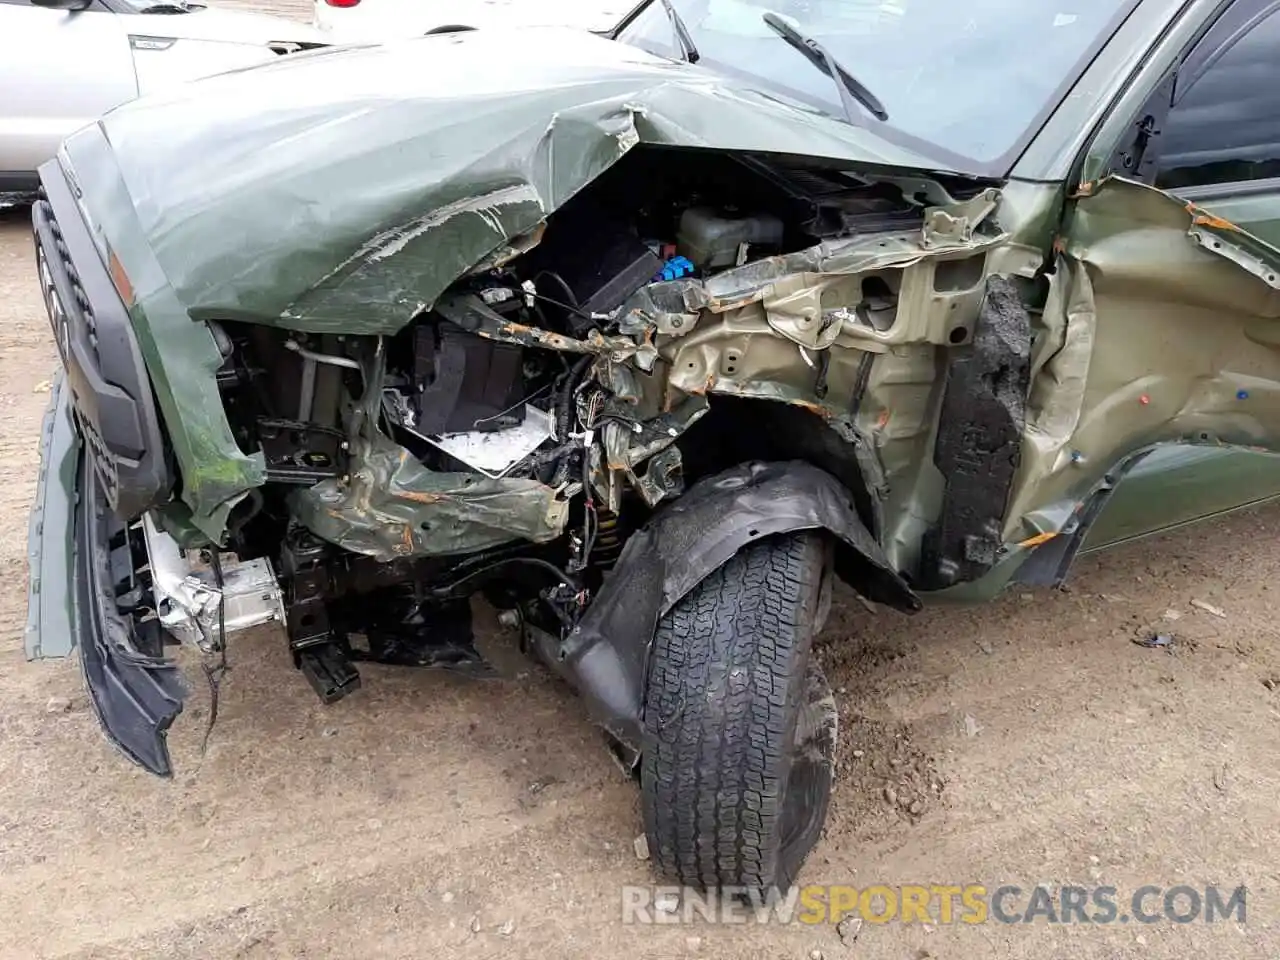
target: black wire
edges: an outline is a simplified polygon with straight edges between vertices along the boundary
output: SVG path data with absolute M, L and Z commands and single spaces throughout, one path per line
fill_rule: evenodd
M 582 565 L 584 569 L 589 563 L 599 526 L 596 518 L 590 483 L 590 464 L 589 449 L 583 448 L 582 477 L 584 497 L 583 546 L 581 557 Z
M 218 641 L 220 652 L 220 663 L 215 667 L 209 666 L 207 662 L 201 662 L 210 690 L 210 712 L 201 747 L 201 755 L 205 753 L 209 739 L 217 719 L 219 703 L 220 684 L 229 670 L 225 626 L 225 602 L 224 581 L 219 552 L 216 545 L 210 550 L 210 562 L 219 593 L 218 610 Z
M 562 440 L 568 435 L 571 424 L 572 404 L 578 384 L 595 358 L 589 355 L 579 359 L 572 367 L 567 381 L 562 392 L 556 401 L 556 414 L 557 440 Z
M 640 422 L 639 420 L 627 417 L 622 414 L 609 412 L 598 414 L 591 422 L 590 427 L 594 428 L 603 424 L 611 422 L 616 422 L 626 427 L 633 432 L 636 432 L 635 428 Z
M 469 572 L 457 580 L 445 585 L 431 588 L 428 592 L 436 599 L 446 598 L 460 587 L 479 577 L 492 573 L 509 565 L 516 564 L 534 566 L 552 574 L 556 578 L 577 590 L 581 590 L 581 584 L 576 578 L 548 561 L 535 557 L 513 557 L 500 560 Z
M 561 309 L 574 314 L 588 321 L 594 326 L 598 326 L 598 322 L 590 313 L 551 297 L 535 292 L 530 293 L 534 298 L 551 304 Z
M 543 277 L 548 277 L 556 282 L 568 302 L 576 309 L 580 306 L 578 299 L 569 285 L 560 274 L 553 271 L 544 270 L 539 272 L 534 278 L 535 294 L 536 295 L 536 286 L 539 280 Z
M 569 436 L 575 390 L 594 358 L 590 355 L 580 358 L 571 368 L 561 392 L 555 399 L 554 405 L 556 436 L 557 441 L 562 441 Z M 566 454 L 556 465 L 549 485 L 556 489 L 568 478 L 570 454 Z

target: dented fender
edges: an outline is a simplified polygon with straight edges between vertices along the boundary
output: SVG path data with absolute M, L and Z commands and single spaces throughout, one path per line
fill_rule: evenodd
M 699 481 L 628 540 L 612 573 L 580 621 L 550 659 L 553 666 L 581 691 L 595 720 L 626 748 L 639 752 L 642 736 L 643 691 L 650 646 L 659 619 L 705 578 L 750 543 L 764 537 L 802 530 L 827 530 L 836 539 L 836 572 L 867 598 L 907 612 L 917 611 L 922 603 L 891 565 L 859 516 L 849 493 L 832 475 L 801 461 L 745 463 Z

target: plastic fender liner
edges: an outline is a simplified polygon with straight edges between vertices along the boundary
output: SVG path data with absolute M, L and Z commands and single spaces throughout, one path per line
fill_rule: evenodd
M 638 752 L 642 736 L 642 707 L 649 650 L 658 620 L 701 581 L 749 543 L 763 537 L 805 529 L 826 529 L 837 539 L 836 572 L 869 599 L 911 613 L 921 608 L 921 601 L 892 567 L 856 512 L 850 492 L 827 472 L 802 461 L 743 464 L 702 480 L 630 538 L 593 603 L 560 648 L 555 667 L 580 690 L 595 721 L 624 746 Z

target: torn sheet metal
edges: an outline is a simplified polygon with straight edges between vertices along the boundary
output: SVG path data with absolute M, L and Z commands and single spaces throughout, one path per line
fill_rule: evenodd
M 567 500 L 558 499 L 554 490 L 534 480 L 516 478 L 494 479 L 467 473 L 441 473 L 428 470 L 405 449 L 384 438 L 377 438 L 355 459 L 349 479 L 330 479 L 292 494 L 291 510 L 300 522 L 318 536 L 348 550 L 386 562 L 403 557 L 473 553 L 518 539 L 547 543 L 562 535 L 567 518 Z
M 264 557 L 243 561 L 230 558 L 222 564 L 221 580 L 207 564 L 196 566 L 189 562 L 176 540 L 159 528 L 149 513 L 143 517 L 144 534 L 158 617 L 168 632 L 181 642 L 211 653 L 218 649 L 222 638 L 272 621 L 285 622 L 283 596 L 269 560 Z
M 976 213 L 972 201 L 939 212 L 975 222 L 963 234 L 931 248 L 925 230 L 843 238 L 787 254 L 766 258 L 701 279 L 681 279 L 642 287 L 617 309 L 620 330 L 642 344 L 651 341 L 664 362 L 660 407 L 667 410 L 682 397 L 715 394 L 771 400 L 799 406 L 825 419 L 850 413 L 866 385 L 868 353 L 883 357 L 906 345 L 951 346 L 968 337 L 983 297 L 985 278 L 998 268 L 1029 277 L 1039 261 L 1023 250 L 1001 258 L 1010 236 L 989 218 L 988 206 L 998 201 L 999 191 L 987 190 Z M 891 297 L 879 307 L 864 297 L 863 286 L 869 277 L 883 282 Z
M 1023 457 L 1005 527 L 1005 539 L 1015 543 L 1037 533 L 1028 518 L 1086 501 L 1120 462 L 1135 452 L 1169 442 L 1280 449 L 1280 355 L 1257 347 L 1279 343 L 1280 293 L 1258 265 L 1277 259 L 1269 247 L 1245 232 L 1153 187 L 1108 177 L 1077 199 L 1037 333 Z
M 407 450 L 382 434 L 377 427 L 386 369 L 382 341 L 372 356 L 365 359 L 366 393 L 349 417 L 347 429 L 353 437 L 349 475 L 328 479 L 307 488 L 297 489 L 290 497 L 290 514 L 316 535 L 347 550 L 385 562 L 400 558 L 473 553 L 519 539 L 538 543 L 552 541 L 563 533 L 569 503 L 550 487 L 531 479 L 509 477 L 500 479 L 464 472 L 439 472 L 428 469 Z
M 315 332 L 391 333 L 439 296 L 457 277 L 521 236 L 639 143 L 769 152 L 782 142 L 793 153 L 892 167 L 944 169 L 946 164 L 891 144 L 872 131 L 795 106 L 708 71 L 572 29 L 481 31 L 306 53 L 248 72 L 230 73 L 117 109 L 86 137 L 107 137 L 139 211 L 141 232 L 192 315 L 240 318 Z
M 925 245 L 930 248 L 942 248 L 967 245 L 972 240 L 974 233 L 997 209 L 1000 199 L 999 191 L 991 188 L 966 201 L 932 208 L 926 211 L 923 238 Z

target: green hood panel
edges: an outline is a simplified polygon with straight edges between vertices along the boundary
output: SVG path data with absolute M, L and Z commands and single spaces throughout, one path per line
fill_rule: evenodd
M 403 326 L 457 278 L 512 239 L 529 230 L 638 143 L 813 155 L 878 166 L 933 168 L 938 164 L 886 142 L 871 131 L 774 98 L 704 69 L 657 58 L 635 48 L 575 30 L 551 28 L 425 37 L 387 45 L 338 48 L 291 56 L 271 64 L 202 80 L 116 109 L 101 121 L 145 239 L 190 317 L 239 319 L 314 332 L 389 333 Z M 810 69 L 797 53 L 797 70 Z

